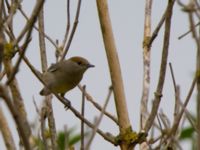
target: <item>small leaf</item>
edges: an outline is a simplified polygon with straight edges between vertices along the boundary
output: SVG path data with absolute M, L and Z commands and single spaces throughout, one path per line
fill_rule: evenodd
M 187 127 L 185 128 L 181 131 L 180 140 L 183 140 L 188 138 L 192 138 L 194 132 L 194 128 L 192 127 Z

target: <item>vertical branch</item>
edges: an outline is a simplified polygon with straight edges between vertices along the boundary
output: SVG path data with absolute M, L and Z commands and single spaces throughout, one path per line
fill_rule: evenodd
M 197 80 L 197 100 L 196 98 L 197 104 L 197 118 L 200 118 L 200 47 L 198 47 L 197 50 L 197 55 L 196 64 Z M 200 119 L 197 119 L 197 127 L 198 131 L 197 136 L 197 141 L 200 141 Z M 200 142 L 196 142 L 198 143 L 197 145 L 197 149 L 200 150 Z M 198 42 L 199 44 L 200 40 L 200 38 Z
M 103 36 L 104 44 L 107 56 L 110 72 L 112 83 L 114 95 L 115 102 L 118 118 L 119 122 L 119 126 L 120 134 L 124 134 L 127 129 L 131 127 L 129 119 L 125 96 L 122 78 L 121 73 L 120 65 L 119 61 L 115 44 L 115 42 L 112 30 L 110 17 L 109 16 L 107 0 L 97 0 L 97 5 L 100 23 Z M 127 149 L 127 145 L 123 143 L 119 146 L 121 146 L 121 149 Z
M 65 34 L 62 45 L 63 49 L 65 47 L 68 37 L 71 23 L 70 22 L 70 0 L 67 0 L 67 25 Z
M 190 3 L 186 6 L 182 5 L 182 7 L 188 10 L 187 12 L 188 12 L 190 26 L 190 30 L 192 34 L 192 36 L 195 42 L 197 48 L 196 65 L 196 77 L 197 93 L 197 109 L 196 107 L 197 114 L 197 118 L 198 118 L 200 117 L 200 38 L 196 30 L 196 26 L 194 22 L 194 18 L 193 14 L 195 13 L 194 9 L 195 9 L 197 5 L 195 5 L 195 1 L 190 1 Z M 197 141 L 200 141 L 200 120 L 198 119 L 197 120 Z M 197 150 L 200 150 L 200 142 L 197 142 Z M 199 29 L 199 34 L 200 32 L 200 27 Z M 196 4 L 198 4 L 197 1 Z M 199 12 L 199 9 L 198 10 Z
M 82 101 L 81 114 L 84 118 L 85 116 L 85 91 L 86 87 L 84 84 L 83 88 L 82 97 Z M 85 121 L 81 120 L 81 148 L 79 149 L 84 150 L 84 122 Z
M 56 128 L 54 116 L 52 105 L 52 95 L 48 96 L 47 96 L 45 100 L 45 103 L 47 107 L 47 111 L 48 121 L 49 129 L 51 134 L 51 138 L 52 150 L 57 150 L 57 145 L 56 141 L 57 137 L 56 132 Z
M 197 32 L 195 26 L 193 13 L 195 12 L 192 11 L 195 6 L 194 3 L 191 2 L 189 6 L 188 5 L 190 11 L 188 12 L 189 18 L 190 27 L 192 34 L 192 36 L 196 44 L 197 49 L 196 64 L 196 77 L 197 93 L 197 100 L 196 98 L 197 104 L 197 118 L 200 118 L 200 38 Z M 197 119 L 197 141 L 199 141 L 200 139 L 200 119 Z M 200 150 L 200 142 L 197 142 L 197 150 Z M 199 29 L 199 34 L 200 32 L 200 27 Z
M 66 45 L 65 50 L 62 56 L 61 60 L 63 60 L 65 57 L 68 51 L 71 44 L 73 38 L 78 24 L 80 11 L 81 5 L 81 0 L 78 1 L 78 2 L 76 14 L 74 22 L 71 33 L 70 34 L 68 41 Z
M 52 96 L 46 96 L 45 99 L 45 106 L 43 107 L 47 107 L 46 111 L 47 111 L 48 122 L 49 128 L 51 135 L 51 139 L 52 149 L 55 150 L 57 149 L 56 138 L 56 129 L 54 116 L 53 112 L 52 103 Z M 38 20 L 39 26 L 39 37 L 40 49 L 41 59 L 42 69 L 44 73 L 47 69 L 47 61 L 46 52 L 45 39 L 44 32 L 45 34 L 44 25 L 44 18 L 43 9 L 41 9 L 39 16 L 39 22 Z
M 45 72 L 47 68 L 48 65 L 47 64 L 46 50 L 45 39 L 44 32 L 45 34 L 44 29 L 44 12 L 43 7 L 40 11 L 38 19 L 38 23 L 39 37 L 40 52 L 41 62 L 42 68 L 42 72 Z
M 9 127 L 8 124 L 8 123 L 1 107 L 0 108 L 0 128 L 2 135 L 2 136 L 4 140 L 5 145 L 7 149 L 8 150 L 16 150 L 15 143 Z
M 172 0 L 168 0 L 168 4 L 165 23 L 165 30 L 164 35 L 163 48 L 161 64 L 160 69 L 159 79 L 157 87 L 155 94 L 155 95 L 152 108 L 151 110 L 151 114 L 149 116 L 145 125 L 145 130 L 147 133 L 151 127 L 153 123 L 157 113 L 160 103 L 162 95 L 162 92 L 164 84 L 166 71 L 167 65 L 168 51 L 169 47 L 170 35 L 171 25 L 171 21 L 173 9 L 174 3 L 176 1 Z
M 147 114 L 148 112 L 147 108 L 150 86 L 150 53 L 151 47 L 149 47 L 148 43 L 151 37 L 151 16 L 152 0 L 146 0 L 145 13 L 144 33 L 143 46 L 143 87 L 140 110 L 141 117 L 140 124 L 141 129 L 143 129 L 147 118 Z
M 41 135 L 44 146 L 44 150 L 48 150 L 48 146 L 47 141 L 45 134 L 45 121 L 47 114 L 47 112 L 46 107 L 42 107 L 40 114 L 40 118 L 41 128 Z

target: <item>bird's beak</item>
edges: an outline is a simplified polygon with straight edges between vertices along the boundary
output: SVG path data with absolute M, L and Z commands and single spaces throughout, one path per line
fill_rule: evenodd
M 96 66 L 95 65 L 89 64 L 87 66 L 88 68 L 92 68 Z

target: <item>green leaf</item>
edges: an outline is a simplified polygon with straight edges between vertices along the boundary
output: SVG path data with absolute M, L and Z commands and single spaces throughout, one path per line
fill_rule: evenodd
M 81 135 L 79 134 L 75 135 L 72 135 L 74 136 L 70 138 L 69 141 L 69 146 L 71 146 L 77 143 L 81 140 Z
M 187 138 L 192 138 L 193 134 L 195 131 L 193 127 L 187 127 L 185 128 L 181 131 L 180 140 L 189 139 Z
M 58 149 L 61 150 L 65 150 L 66 144 L 65 145 L 66 140 L 66 136 L 64 132 L 59 132 L 58 135 L 57 139 Z

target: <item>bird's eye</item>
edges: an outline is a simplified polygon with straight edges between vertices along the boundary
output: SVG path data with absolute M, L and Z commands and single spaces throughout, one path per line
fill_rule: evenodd
M 77 63 L 78 65 L 82 65 L 82 64 L 79 60 Z

